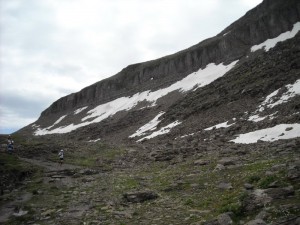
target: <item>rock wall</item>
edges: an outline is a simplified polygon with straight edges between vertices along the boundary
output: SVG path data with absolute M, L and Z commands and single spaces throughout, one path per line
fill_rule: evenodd
M 292 29 L 294 23 L 300 20 L 300 2 L 296 0 L 265 0 L 262 4 L 251 10 L 238 20 L 232 24 L 215 37 L 203 41 L 187 49 L 171 55 L 151 61 L 130 65 L 115 75 L 85 88 L 78 92 L 71 94 L 60 99 L 55 102 L 48 108 L 42 112 L 41 117 L 66 111 L 73 110 L 79 107 L 89 105 L 95 105 L 106 102 L 125 95 L 129 95 L 149 89 L 154 90 L 166 86 L 175 81 L 205 66 L 210 63 L 229 63 L 246 55 L 250 50 L 251 46 L 258 44 L 270 38 L 275 37 L 284 32 Z

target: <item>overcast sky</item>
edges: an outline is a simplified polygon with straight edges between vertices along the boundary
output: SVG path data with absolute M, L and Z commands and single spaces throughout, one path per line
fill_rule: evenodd
M 0 0 L 0 123 L 0 133 L 11 133 L 37 120 L 41 112 L 61 97 L 80 90 L 89 85 L 115 74 L 127 65 L 150 60 L 180 51 L 217 34 L 263 0 Z

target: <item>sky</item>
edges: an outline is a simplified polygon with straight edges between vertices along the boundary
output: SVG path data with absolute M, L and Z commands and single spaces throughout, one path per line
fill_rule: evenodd
M 263 0 L 151 0 L 25 0 L 0 0 L 0 134 L 12 133 L 37 120 L 43 110 L 50 106 L 53 102 L 62 97 L 80 90 L 85 87 L 115 74 L 128 65 L 146 61 L 169 55 L 189 47 L 217 34 L 258 4 Z

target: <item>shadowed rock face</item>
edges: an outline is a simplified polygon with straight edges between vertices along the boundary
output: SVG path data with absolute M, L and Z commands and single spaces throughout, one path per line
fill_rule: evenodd
M 66 111 L 73 110 L 79 107 L 89 105 L 95 105 L 109 101 L 121 96 L 127 95 L 131 95 L 139 91 L 143 91 L 149 89 L 154 90 L 168 85 L 210 63 L 229 63 L 246 55 L 250 50 L 251 46 L 258 44 L 268 39 L 278 36 L 279 34 L 292 29 L 293 24 L 300 20 L 300 2 L 296 0 L 265 0 L 262 4 L 251 10 L 244 16 L 232 24 L 215 37 L 203 41 L 187 49 L 171 55 L 155 60 L 128 66 L 112 77 L 96 83 L 77 92 L 64 97 L 55 102 L 41 114 L 41 118 Z

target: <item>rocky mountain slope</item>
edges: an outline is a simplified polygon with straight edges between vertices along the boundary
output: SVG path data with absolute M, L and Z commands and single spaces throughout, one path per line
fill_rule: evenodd
M 186 135 L 194 130 L 189 128 L 195 119 L 192 115 L 205 113 L 211 111 L 214 118 L 199 121 L 200 125 L 197 129 L 205 128 L 219 122 L 224 122 L 229 119 L 240 117 L 242 113 L 254 111 L 260 100 L 279 88 L 295 83 L 299 72 L 298 53 L 297 35 L 300 25 L 299 1 L 293 0 L 285 1 L 279 0 L 266 0 L 258 6 L 214 37 L 203 41 L 196 45 L 175 54 L 151 61 L 128 66 L 116 75 L 85 88 L 78 92 L 59 99 L 43 112 L 36 122 L 24 128 L 18 132 L 36 135 L 65 134 L 72 138 L 80 137 L 89 140 L 101 139 L 106 140 L 117 140 L 121 142 L 136 141 L 151 135 L 149 131 L 135 136 L 137 130 L 155 118 L 161 112 L 165 112 L 152 130 L 157 131 L 169 122 L 170 126 L 180 124 L 181 135 Z M 218 114 L 229 103 L 231 104 L 226 113 Z M 178 119 L 178 124 L 170 124 Z M 170 131 L 170 127 L 165 128 Z
M 0 223 L 9 224 L 144 224 L 225 225 L 229 224 L 264 225 L 300 225 L 300 157 L 299 153 L 300 135 L 300 2 L 295 0 L 264 0 L 262 3 L 225 29 L 216 36 L 175 54 L 151 61 L 128 66 L 116 75 L 58 100 L 42 113 L 37 121 L 14 134 L 15 152 L 8 156 L 0 151 L 0 163 L 3 168 L 10 168 L 0 173 L 1 182 Z M 65 148 L 65 165 L 60 167 L 57 163 L 57 151 Z M 25 172 L 27 176 L 17 179 L 12 171 Z M 11 176 L 17 182 L 8 182 Z M 29 165 L 34 165 L 28 174 Z M 1 144 L 6 141 L 1 137 Z

